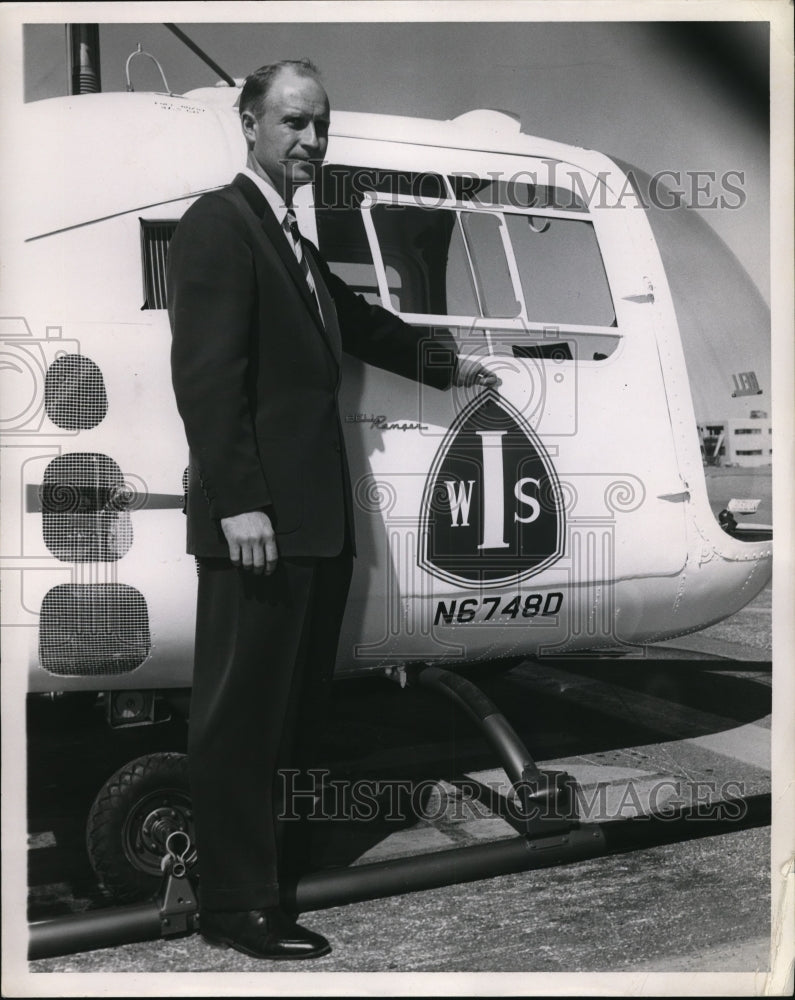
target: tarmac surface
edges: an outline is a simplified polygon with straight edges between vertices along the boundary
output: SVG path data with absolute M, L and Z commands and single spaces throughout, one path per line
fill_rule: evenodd
M 544 974 L 587 974 L 588 993 L 616 991 L 599 977 L 608 972 L 627 975 L 630 991 L 647 992 L 657 982 L 659 994 L 745 995 L 763 988 L 770 965 L 771 587 L 734 617 L 693 636 L 650 647 L 645 661 L 570 661 L 556 665 L 525 662 L 496 677 L 484 673 L 477 681 L 510 721 L 542 768 L 563 769 L 577 780 L 580 821 L 620 831 L 637 816 L 631 839 L 614 852 L 558 865 L 308 912 L 300 921 L 330 938 L 333 953 L 312 963 L 268 963 L 207 945 L 197 933 L 39 959 L 28 963 L 44 995 L 62 995 L 108 978 L 108 995 L 143 995 L 146 973 L 177 974 L 160 980 L 175 995 L 270 995 L 276 993 L 434 993 L 436 983 L 450 983 L 449 993 L 554 993 L 562 981 Z M 374 862 L 517 837 L 505 775 L 477 729 L 432 694 L 378 680 L 341 682 L 334 696 L 336 723 L 328 738 L 334 776 L 410 778 L 427 790 L 401 818 L 337 819 L 317 826 L 313 860 L 320 869 Z M 100 708 L 90 708 L 79 727 L 57 721 L 57 704 L 35 704 L 29 714 L 29 922 L 48 920 L 117 905 L 101 891 L 85 854 L 84 818 L 100 784 L 116 766 L 142 753 L 184 749 L 184 727 L 178 722 L 115 734 L 123 741 L 104 741 Z M 655 835 L 643 818 L 665 810 L 690 810 L 692 821 L 670 837 Z M 453 979 L 421 978 L 426 973 L 453 973 Z M 50 982 L 67 992 L 47 993 Z

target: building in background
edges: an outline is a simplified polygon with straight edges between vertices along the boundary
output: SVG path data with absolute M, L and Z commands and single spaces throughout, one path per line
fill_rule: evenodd
M 698 425 L 702 454 L 705 464 L 710 465 L 754 467 L 772 465 L 772 427 L 766 411 L 752 410 L 748 418 L 733 418 L 718 420 L 710 420 Z

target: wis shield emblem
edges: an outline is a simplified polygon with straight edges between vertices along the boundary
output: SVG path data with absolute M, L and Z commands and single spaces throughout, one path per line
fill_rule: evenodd
M 565 532 L 564 506 L 554 468 L 537 435 L 514 407 L 489 389 L 461 411 L 439 447 L 425 485 L 420 522 L 419 566 L 439 578 L 457 585 L 494 585 L 517 581 L 542 571 L 563 555 Z

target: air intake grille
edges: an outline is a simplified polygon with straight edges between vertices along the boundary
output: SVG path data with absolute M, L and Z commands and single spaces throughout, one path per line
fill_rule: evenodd
M 166 290 L 166 262 L 169 243 L 177 226 L 177 221 L 157 221 L 141 219 L 142 258 L 143 272 L 144 300 L 143 309 L 167 309 Z
M 68 430 L 90 429 L 100 423 L 107 413 L 108 403 L 102 372 L 92 360 L 79 354 L 70 354 L 57 358 L 48 369 L 45 381 L 45 407 L 48 418 L 58 427 Z
M 113 459 L 103 454 L 89 453 L 71 453 L 54 459 L 44 472 L 41 496 L 44 541 L 51 553 L 64 562 L 105 562 L 118 560 L 126 554 L 134 540 L 130 513 L 124 508 L 129 501 L 129 492 L 125 490 L 121 471 Z
M 40 614 L 39 657 L 41 666 L 51 673 L 59 675 L 116 675 L 130 672 L 142 664 L 149 654 L 151 645 L 147 606 L 143 595 L 133 587 L 122 584 L 64 584 L 53 587 L 44 597 Z

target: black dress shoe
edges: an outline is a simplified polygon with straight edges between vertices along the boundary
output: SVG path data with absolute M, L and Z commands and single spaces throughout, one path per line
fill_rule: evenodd
M 318 958 L 331 952 L 331 945 L 324 937 L 297 924 L 277 907 L 247 911 L 202 911 L 200 915 L 200 931 L 204 939 L 211 944 L 229 946 L 251 957 L 273 960 Z

